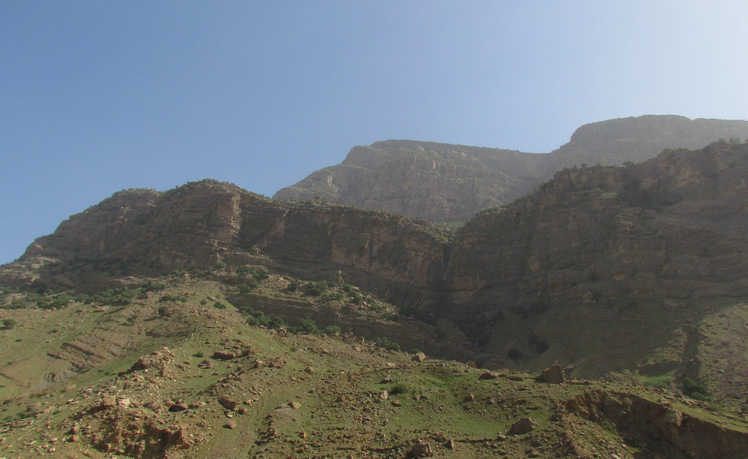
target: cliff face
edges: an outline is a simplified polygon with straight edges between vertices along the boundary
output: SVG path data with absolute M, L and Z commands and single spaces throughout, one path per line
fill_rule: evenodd
M 665 149 L 678 148 L 700 148 L 721 138 L 748 138 L 748 122 L 701 119 L 692 120 L 678 116 L 649 116 L 610 120 L 581 126 L 572 136 L 570 142 L 549 154 L 524 153 L 517 151 L 422 142 L 392 140 L 352 149 L 343 163 L 317 171 L 299 183 L 276 192 L 275 200 L 307 200 L 319 197 L 329 201 L 349 204 L 439 222 L 464 221 L 482 210 L 508 203 L 527 193 L 565 167 L 584 164 L 620 165 L 628 161 L 638 162 L 654 157 Z
M 317 171 L 297 184 L 279 191 L 273 198 L 279 200 L 306 200 L 320 197 L 326 200 L 436 221 L 459 221 L 467 219 L 478 211 L 515 199 L 533 188 L 541 174 L 540 156 L 514 151 L 423 142 L 390 140 L 365 147 L 354 147 L 342 164 Z
M 165 193 L 146 190 L 123 191 L 62 223 L 54 234 L 40 238 L 31 245 L 18 263 L 6 266 L 0 278 L 4 283 L 27 284 L 33 281 L 39 287 L 82 286 L 91 280 L 91 265 L 114 274 L 138 273 L 154 275 L 180 269 L 206 269 L 222 263 L 241 265 L 260 261 L 304 278 L 318 280 L 342 277 L 373 292 L 397 299 L 422 304 L 428 295 L 417 292 L 431 287 L 444 273 L 444 254 L 447 249 L 445 237 L 437 230 L 426 224 L 379 212 L 313 203 L 297 206 L 277 203 L 245 191 L 233 185 L 206 180 L 189 184 Z M 43 269 L 33 270 L 25 278 L 16 267 L 45 264 Z M 85 268 L 81 270 L 67 270 L 69 266 Z
M 670 151 L 637 165 L 564 169 L 535 192 L 504 209 L 482 212 L 451 238 L 428 224 L 399 216 L 314 201 L 302 204 L 273 202 L 230 185 L 207 180 L 162 193 L 141 190 L 121 192 L 61 224 L 54 234 L 38 239 L 18 262 L 0 268 L 0 283 L 42 287 L 95 289 L 97 279 L 170 272 L 176 268 L 210 268 L 218 264 L 259 264 L 309 280 L 343 279 L 432 321 L 457 324 L 471 342 L 463 354 L 488 366 L 542 368 L 554 362 L 575 365 L 579 374 L 598 375 L 610 370 L 629 368 L 656 375 L 676 370 L 694 377 L 728 371 L 733 382 L 719 390 L 729 393 L 747 389 L 748 364 L 742 356 L 747 339 L 728 323 L 745 316 L 748 289 L 748 144 L 715 143 L 702 150 Z M 725 344 L 713 330 L 725 328 L 735 339 Z M 720 362 L 707 363 L 706 355 L 720 355 Z M 716 348 L 734 350 L 727 357 Z
M 557 173 L 553 180 L 532 195 L 501 212 L 487 212 L 472 220 L 456 235 L 447 283 L 450 297 L 441 307 L 453 320 L 463 323 L 469 337 L 482 346 L 483 358 L 498 366 L 531 365 L 538 368 L 556 361 L 567 362 L 590 374 L 613 368 L 635 368 L 660 374 L 676 369 L 697 374 L 706 363 L 699 360 L 695 349 L 702 319 L 716 320 L 723 308 L 744 302 L 748 294 L 748 233 L 748 189 L 745 177 L 748 172 L 748 145 L 713 144 L 703 150 L 666 152 L 654 159 L 630 167 L 569 169 Z M 746 373 L 746 362 L 739 363 L 742 372 Z M 691 367 L 681 366 L 692 358 Z

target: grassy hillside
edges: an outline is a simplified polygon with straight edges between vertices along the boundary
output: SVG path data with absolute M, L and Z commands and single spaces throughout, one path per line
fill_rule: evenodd
M 430 453 L 438 457 L 545 457 L 590 456 L 703 457 L 714 452 L 733 458 L 748 441 L 746 417 L 710 403 L 685 397 L 673 387 L 652 389 L 623 376 L 616 381 L 571 380 L 553 385 L 532 374 L 506 370 L 489 372 L 467 364 L 396 351 L 392 339 L 365 339 L 332 326 L 323 331 L 309 319 L 291 327 L 268 313 L 228 301 L 249 289 L 257 298 L 283 295 L 338 310 L 350 309 L 376 320 L 392 320 L 393 307 L 350 286 L 321 285 L 264 273 L 263 267 L 247 267 L 239 284 L 236 271 L 195 272 L 151 279 L 125 278 L 120 289 L 88 296 L 72 293 L 42 294 L 3 291 L 2 296 L 1 409 L 1 456 L 112 457 L 419 457 Z M 689 439 L 715 427 L 721 434 L 694 447 Z M 513 435 L 512 426 L 524 417 L 531 431 Z

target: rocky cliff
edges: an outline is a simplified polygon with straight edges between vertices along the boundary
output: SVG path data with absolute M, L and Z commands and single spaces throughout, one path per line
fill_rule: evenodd
M 713 382 L 712 392 L 728 396 L 747 390 L 748 364 L 744 358 L 746 335 L 732 325 L 746 316 L 748 257 L 748 144 L 715 143 L 701 150 L 671 150 L 643 163 L 621 167 L 565 168 L 540 189 L 507 207 L 483 212 L 452 237 L 428 224 L 395 215 L 314 201 L 301 204 L 271 201 L 231 185 L 205 180 L 162 193 L 144 190 L 123 191 L 62 223 L 54 234 L 36 240 L 18 262 L 0 268 L 0 283 L 38 290 L 72 288 L 87 290 L 102 288 L 103 280 L 133 275 L 156 275 L 179 269 L 209 269 L 215 266 L 261 264 L 272 270 L 311 280 L 341 280 L 388 299 L 406 313 L 433 324 L 457 325 L 470 342 L 461 352 L 487 365 L 538 369 L 554 362 L 575 366 L 580 375 L 600 375 L 609 371 L 628 369 L 655 376 L 677 373 Z
M 319 197 L 329 201 L 350 204 L 362 208 L 369 208 L 437 222 L 457 222 L 466 220 L 482 210 L 508 203 L 527 193 L 565 167 L 584 164 L 620 165 L 628 161 L 639 162 L 653 157 L 666 149 L 685 148 L 700 148 L 721 138 L 748 138 L 748 122 L 651 115 L 611 120 L 585 125 L 576 130 L 569 142 L 550 154 L 523 153 L 518 151 L 412 141 L 394 140 L 353 148 L 341 164 L 319 170 L 300 182 L 276 192 L 274 200 L 307 200 Z
M 698 358 L 698 347 L 705 335 L 704 320 L 743 316 L 748 289 L 745 274 L 748 270 L 748 183 L 748 145 L 713 144 L 702 150 L 669 151 L 643 163 L 626 167 L 566 168 L 533 194 L 503 210 L 486 212 L 470 221 L 455 237 L 447 283 L 449 298 L 442 311 L 461 324 L 485 352 L 481 356 L 498 366 L 513 365 L 540 367 L 556 361 L 570 363 L 591 374 L 619 367 L 660 374 L 677 369 L 693 375 L 703 373 L 710 364 Z M 747 363 L 738 359 L 730 383 L 745 389 Z M 724 347 L 736 344 L 725 339 Z

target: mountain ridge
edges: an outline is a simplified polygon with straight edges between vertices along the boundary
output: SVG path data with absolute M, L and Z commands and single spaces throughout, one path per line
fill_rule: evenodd
M 748 247 L 745 203 L 748 144 L 715 143 L 704 149 L 670 151 L 638 165 L 565 169 L 537 191 L 505 209 L 487 210 L 454 234 L 405 217 L 322 202 L 279 203 L 215 181 L 194 182 L 162 194 L 145 191 L 122 192 L 61 224 L 56 234 L 38 239 L 18 262 L 2 268 L 0 282 L 34 289 L 99 288 L 98 280 L 124 275 L 161 275 L 171 271 L 257 264 L 313 282 L 337 279 L 387 299 L 406 313 L 433 325 L 452 323 L 455 341 L 468 341 L 470 346 L 449 351 L 450 356 L 462 354 L 492 367 L 539 368 L 557 359 L 576 365 L 581 374 L 596 375 L 641 365 L 658 347 L 665 346 L 677 323 L 686 335 L 715 312 L 739 306 L 748 294 L 748 285 L 741 275 L 748 270 L 742 255 Z M 597 320 L 627 336 L 640 327 L 637 317 L 660 316 L 658 323 L 647 327 L 652 338 L 633 356 L 612 355 L 604 348 L 605 335 L 594 334 L 581 341 L 568 326 L 574 323 L 592 328 Z M 579 350 L 563 350 L 568 340 L 579 342 Z M 686 364 L 681 358 L 668 364 L 671 370 Z M 565 311 L 574 311 L 575 321 L 564 319 Z M 745 372 L 745 362 L 733 365 L 736 371 Z M 542 351 L 534 345 L 545 340 Z M 100 268 L 88 266 L 94 259 Z
M 341 164 L 318 170 L 296 184 L 279 190 L 272 198 L 279 200 L 307 200 L 317 197 L 331 201 L 390 212 L 437 222 L 462 222 L 484 209 L 506 204 L 524 195 L 565 167 L 586 164 L 621 165 L 626 162 L 639 162 L 653 157 L 668 148 L 700 148 L 721 138 L 748 138 L 748 122 L 738 120 L 694 119 L 673 115 L 645 115 L 638 117 L 622 118 L 587 124 L 575 130 L 569 142 L 549 153 L 525 153 L 515 150 L 402 140 L 380 141 L 366 147 L 353 147 Z

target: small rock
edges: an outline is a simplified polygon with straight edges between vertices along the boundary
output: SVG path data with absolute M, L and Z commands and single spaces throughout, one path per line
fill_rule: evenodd
M 120 407 L 124 408 L 128 408 L 131 404 L 131 400 L 128 398 L 119 398 L 117 401 L 117 405 Z
M 386 384 L 394 382 L 391 376 L 387 376 L 381 380 L 379 384 Z
M 387 400 L 389 398 L 389 394 L 387 390 L 381 392 L 380 397 L 383 400 Z
M 445 445 L 446 448 L 452 450 L 454 450 L 456 446 L 454 439 L 450 438 L 451 439 L 448 439 Z
M 180 412 L 185 411 L 189 409 L 189 407 L 186 403 L 182 402 L 178 402 L 176 403 L 168 404 L 169 406 L 169 411 L 172 412 Z
M 299 409 L 302 405 L 299 403 L 295 401 L 292 401 L 288 403 L 288 406 L 295 410 Z
M 237 423 L 233 419 L 229 419 L 225 425 L 226 428 L 230 429 L 234 429 L 238 427 Z
M 234 410 L 238 404 L 239 403 L 225 396 L 220 398 L 219 398 L 218 402 L 225 408 L 228 410 Z
M 304 371 L 309 374 L 313 374 L 315 372 L 313 368 L 311 366 L 307 366 Z
M 498 376 L 492 372 L 487 370 L 488 371 L 483 372 L 479 377 L 479 379 L 485 380 L 496 379 L 498 378 Z
M 213 363 L 210 359 L 206 359 L 201 362 L 201 363 L 197 365 L 198 368 L 203 369 L 209 369 L 213 367 Z
M 468 367 L 471 368 L 477 369 L 477 363 L 471 360 L 472 361 L 468 361 L 467 364 Z
M 422 362 L 426 360 L 428 358 L 425 353 L 421 352 L 419 352 L 414 355 L 413 360 L 418 362 Z
M 393 401 L 392 404 L 393 406 L 398 407 L 402 406 L 402 403 L 399 401 Z
M 111 395 L 105 395 L 103 396 L 102 397 L 101 406 L 105 408 L 112 408 L 117 406 L 117 400 L 115 396 Z

